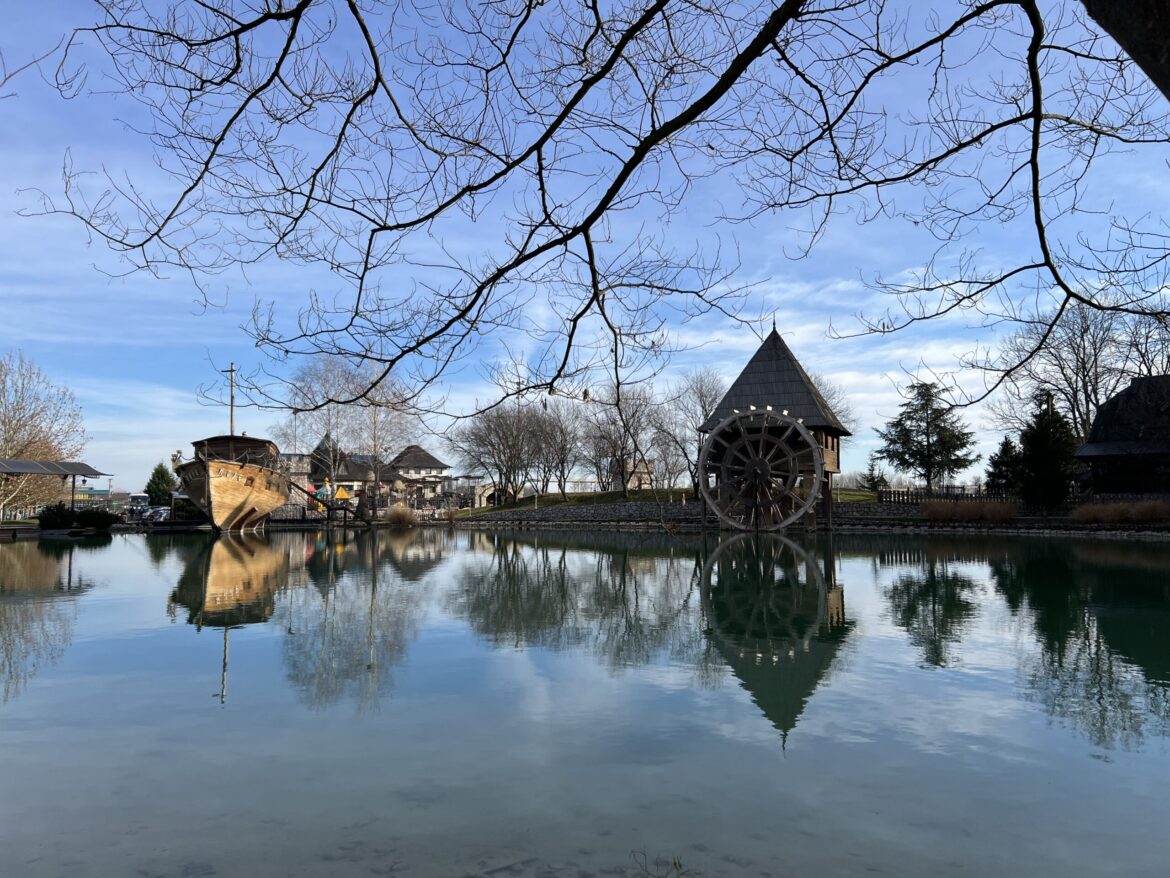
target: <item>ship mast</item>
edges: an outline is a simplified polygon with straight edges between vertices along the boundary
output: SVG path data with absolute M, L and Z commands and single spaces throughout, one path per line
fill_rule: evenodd
M 234 436 L 235 432 L 234 427 L 235 386 L 236 368 L 234 362 L 231 362 L 228 369 L 220 371 L 229 375 L 230 385 L 230 403 L 229 426 L 229 435 Z

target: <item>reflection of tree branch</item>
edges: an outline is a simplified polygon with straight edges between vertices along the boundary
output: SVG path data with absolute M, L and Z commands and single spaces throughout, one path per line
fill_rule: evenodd
M 1144 568 L 1136 546 L 1122 551 L 1086 546 L 1073 553 L 1065 546 L 1038 545 L 991 561 L 991 570 L 997 588 L 1014 614 L 1030 619 L 1038 641 L 1040 654 L 1024 659 L 1021 672 L 1026 686 L 1025 697 L 1041 705 L 1050 716 L 1067 721 L 1098 747 L 1140 748 L 1147 734 L 1170 735 L 1170 708 L 1165 681 L 1151 677 L 1147 669 L 1121 658 L 1103 630 L 1098 614 L 1109 613 L 1119 603 L 1126 608 L 1144 589 L 1161 598 L 1161 584 L 1167 559 L 1164 552 L 1155 551 Z M 1159 599 L 1142 606 L 1142 613 L 1165 615 L 1165 600 Z M 1124 614 L 1116 625 L 1131 626 L 1136 621 Z
M 677 660 L 697 665 L 703 664 L 702 638 L 690 598 L 696 582 L 693 559 L 649 557 L 621 549 L 602 549 L 588 554 L 557 546 L 555 560 L 548 546 L 535 547 L 504 538 L 484 564 L 467 567 L 452 602 L 452 609 L 467 618 L 472 628 L 495 643 L 516 646 L 534 645 L 559 650 L 587 646 L 610 669 L 647 664 L 664 652 Z
M 1147 733 L 1163 736 L 1170 734 L 1170 701 L 1165 687 L 1146 680 L 1141 672 L 1116 656 L 1104 640 L 1095 621 L 1089 615 L 1086 607 L 1084 621 L 1062 656 L 1046 651 L 1024 667 L 1029 699 L 1039 703 L 1051 717 L 1067 721 L 1082 732 L 1093 745 L 1107 748 L 1118 747 L 1128 750 L 1140 748 Z
M 422 610 L 431 590 L 423 583 L 406 581 L 379 552 L 379 543 L 389 537 L 382 533 L 361 534 L 343 554 L 354 556 L 344 564 L 345 576 L 338 576 L 339 559 L 314 559 L 317 563 L 316 588 L 303 587 L 286 591 L 272 619 L 285 633 L 282 646 L 287 675 L 311 707 L 325 707 L 349 696 L 355 698 L 360 709 L 376 708 L 380 698 L 393 687 L 392 669 L 404 658 L 409 644 L 416 635 Z M 425 540 L 439 537 L 436 533 L 415 534 Z M 332 554 L 327 546 L 321 553 Z
M 35 542 L 19 542 L 0 546 L 0 677 L 2 681 L 0 705 L 18 696 L 38 672 L 55 664 L 71 643 L 77 611 L 76 597 L 92 588 L 92 583 L 79 574 L 74 577 L 62 570 L 61 557 L 68 556 L 71 565 L 73 546 L 56 555 Z

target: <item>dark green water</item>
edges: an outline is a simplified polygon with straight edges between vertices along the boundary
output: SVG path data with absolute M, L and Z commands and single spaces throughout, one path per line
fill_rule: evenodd
M 118 537 L 103 544 L 0 544 L 0 876 L 409 876 L 818 875 L 1166 875 L 1170 858 L 1170 547 L 1129 543 L 869 537 L 797 545 L 774 540 L 725 543 L 598 535 L 571 537 L 418 531 L 408 534 L 285 534 L 245 539 Z

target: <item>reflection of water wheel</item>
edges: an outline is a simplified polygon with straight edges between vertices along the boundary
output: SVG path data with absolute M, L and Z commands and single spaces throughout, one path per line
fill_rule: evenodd
M 797 520 L 812 508 L 818 496 L 823 477 L 823 462 L 820 446 L 807 428 L 794 418 L 769 410 L 754 409 L 735 414 L 719 423 L 708 435 L 702 447 L 699 460 L 700 488 L 707 503 L 724 524 L 740 530 L 778 530 Z
M 761 655 L 806 648 L 827 618 L 827 589 L 822 573 L 815 561 L 798 545 L 782 537 L 771 535 L 754 536 L 745 534 L 724 540 L 713 552 L 704 568 L 702 583 L 703 597 L 710 627 L 725 641 Z

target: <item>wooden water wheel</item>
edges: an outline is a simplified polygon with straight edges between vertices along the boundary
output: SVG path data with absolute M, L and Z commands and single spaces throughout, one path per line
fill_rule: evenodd
M 726 642 L 758 655 L 806 650 L 825 622 L 827 615 L 827 588 L 821 571 L 811 556 L 794 542 L 777 535 L 740 534 L 726 539 L 715 549 L 705 565 L 702 576 L 703 603 L 710 627 Z
M 770 408 L 738 412 L 720 422 L 708 435 L 702 446 L 699 459 L 700 489 L 707 503 L 725 525 L 740 530 L 771 531 L 778 530 L 797 520 L 811 509 L 818 497 L 823 479 L 823 460 L 820 446 L 809 430 L 798 420 Z

